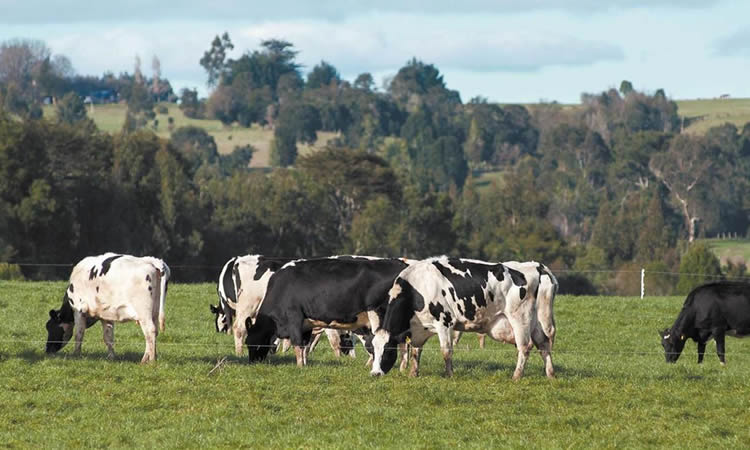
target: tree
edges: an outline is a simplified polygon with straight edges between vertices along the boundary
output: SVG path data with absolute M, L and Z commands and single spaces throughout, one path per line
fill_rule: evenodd
M 180 103 L 180 109 L 186 117 L 196 119 L 204 118 L 204 104 L 199 100 L 197 90 L 193 89 L 183 88 L 181 92 Z
M 297 158 L 296 134 L 294 129 L 287 125 L 278 125 L 274 130 L 274 138 L 271 145 L 271 164 L 276 167 L 287 167 L 294 164 Z
M 629 94 L 634 91 L 634 90 L 633 86 L 631 82 L 626 80 L 623 80 L 620 85 L 619 91 L 623 96 L 627 96 Z
M 681 260 L 679 269 L 680 275 L 677 285 L 677 290 L 679 294 L 686 294 L 695 287 L 706 282 L 719 280 L 722 278 L 722 274 L 719 260 L 708 247 L 708 246 L 702 243 L 697 243 L 690 246 L 689 250 L 684 254 Z
M 234 47 L 227 32 L 220 37 L 216 35 L 211 45 L 210 49 L 206 51 L 200 60 L 200 64 L 206 71 L 208 75 L 207 86 L 214 87 L 222 81 L 226 68 L 225 62 L 227 55 Z
M 187 172 L 192 179 L 196 172 L 202 165 L 210 165 L 217 164 L 219 160 L 219 155 L 216 144 L 213 137 L 206 132 L 205 129 L 194 126 L 185 126 L 179 128 L 172 133 L 170 141 L 172 145 L 180 154 L 186 163 Z
M 57 117 L 58 121 L 70 124 L 74 124 L 87 118 L 86 109 L 82 99 L 75 92 L 69 92 L 62 97 L 57 103 L 56 107 Z
M 316 89 L 322 87 L 331 85 L 333 83 L 340 84 L 341 80 L 341 76 L 335 67 L 325 61 L 322 61 L 316 65 L 308 75 L 306 86 L 307 89 Z
M 370 73 L 364 72 L 366 73 L 359 74 L 355 80 L 353 85 L 355 89 L 358 89 L 366 91 L 372 91 L 375 83 L 373 78 Z
M 700 205 L 711 182 L 712 174 L 717 172 L 720 162 L 714 157 L 712 149 L 707 146 L 703 138 L 683 135 L 674 138 L 667 151 L 653 156 L 649 164 L 649 168 L 652 173 L 667 189 L 677 202 L 684 221 L 688 242 L 692 243 L 696 236 L 696 223 L 701 219 L 698 215 Z

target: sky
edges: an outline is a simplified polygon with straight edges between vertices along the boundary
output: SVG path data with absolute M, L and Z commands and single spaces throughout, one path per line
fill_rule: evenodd
M 216 35 L 228 32 L 235 47 L 230 58 L 259 48 L 260 41 L 271 38 L 283 39 L 293 43 L 304 76 L 322 59 L 336 67 L 344 79 L 353 81 L 359 73 L 371 72 L 379 88 L 413 57 L 438 67 L 448 88 L 458 90 L 464 103 L 476 95 L 500 103 L 533 103 L 541 101 L 579 103 L 581 93 L 599 92 L 620 85 L 621 80 L 630 80 L 636 89 L 652 93 L 661 87 L 673 99 L 714 98 L 728 93 L 731 97 L 750 97 L 750 2 L 743 0 L 451 0 L 414 1 L 292 0 L 276 2 L 241 0 L 210 2 L 204 0 L 107 2 L 99 0 L 0 0 L 0 41 L 23 37 L 44 40 L 53 53 L 68 56 L 78 74 L 100 75 L 106 72 L 133 72 L 136 55 L 141 59 L 143 72 L 149 74 L 153 56 L 160 59 L 162 75 L 168 78 L 177 92 L 184 87 L 197 88 L 202 95 L 207 95 L 206 74 L 198 62 Z

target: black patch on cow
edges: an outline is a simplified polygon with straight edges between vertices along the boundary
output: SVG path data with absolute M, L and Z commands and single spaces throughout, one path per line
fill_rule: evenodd
M 274 337 L 276 336 L 276 326 L 273 320 L 268 317 L 263 315 L 259 315 L 254 324 L 249 316 L 246 320 L 247 335 L 245 342 L 248 349 L 248 361 L 251 363 L 264 360 L 267 356 L 272 346 Z
M 92 268 L 90 270 L 89 276 L 89 280 L 91 280 L 97 276 L 96 267 L 97 266 L 92 266 Z
M 424 297 L 407 281 L 399 277 L 393 282 L 400 287 L 401 291 L 395 298 L 391 298 L 383 321 L 382 327 L 390 333 L 391 337 L 401 342 L 406 338 L 406 334 L 410 328 L 410 321 L 416 311 L 422 310 L 425 304 Z M 431 314 L 433 311 L 433 306 L 431 303 L 430 308 Z M 438 305 L 441 312 L 442 306 Z
M 149 292 L 153 291 L 152 290 L 152 286 L 150 284 L 148 287 Z
M 519 295 L 521 300 L 525 299 L 526 294 L 527 292 L 526 288 L 522 287 L 519 290 Z
M 99 286 L 96 286 L 96 291 L 98 294 L 99 290 Z
M 236 257 L 228 261 L 225 267 L 234 266 L 232 270 L 224 270 L 223 277 L 221 281 L 226 298 L 236 303 L 236 292 L 232 274 L 237 271 L 237 266 L 234 262 L 238 259 Z M 230 305 L 222 300 L 221 305 L 224 309 L 225 315 L 228 315 L 233 311 Z M 239 276 L 235 276 L 235 280 L 239 280 Z
M 446 293 L 444 289 L 441 289 L 441 293 L 444 298 L 446 295 Z
M 443 306 L 440 304 L 431 303 L 429 306 L 429 310 L 431 314 L 436 320 L 440 320 L 440 315 L 444 310 Z
M 146 275 L 146 281 L 149 282 L 151 281 L 150 275 Z
M 448 328 L 451 326 L 452 322 L 452 316 L 449 311 L 445 311 L 444 315 L 444 319 L 443 321 L 446 328 Z
M 525 276 L 520 272 L 516 270 L 510 268 L 506 266 L 507 269 L 511 277 L 513 284 L 517 286 L 525 286 L 527 283 Z
M 99 276 L 103 276 L 107 274 L 110 269 L 112 262 L 117 259 L 123 256 L 121 255 L 116 255 L 105 259 L 102 263 L 102 268 L 100 273 Z
M 495 295 L 493 291 L 491 289 L 488 293 L 489 299 L 490 302 L 494 302 L 495 298 Z
M 68 290 L 72 293 L 74 293 L 74 285 L 71 283 L 68 288 Z
M 487 285 L 488 278 L 488 274 L 496 269 L 498 265 L 483 264 L 467 262 L 452 258 L 447 262 L 455 268 L 465 273 L 467 275 L 461 275 L 454 272 L 439 261 L 434 261 L 433 264 L 444 277 L 450 282 L 453 287 L 448 289 L 454 297 L 455 304 L 463 303 L 464 316 L 469 320 L 473 320 L 476 315 L 476 307 L 486 307 L 487 303 L 485 298 L 484 289 Z M 473 304 L 475 300 L 477 306 Z

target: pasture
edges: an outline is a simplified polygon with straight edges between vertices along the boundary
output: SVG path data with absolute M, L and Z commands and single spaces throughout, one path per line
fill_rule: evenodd
M 270 151 L 273 138 L 273 130 L 269 128 L 264 128 L 256 124 L 249 128 L 242 127 L 236 124 L 225 126 L 219 120 L 197 119 L 188 118 L 183 114 L 178 105 L 170 103 L 160 103 L 153 110 L 158 112 L 158 106 L 165 106 L 168 110 L 167 114 L 155 114 L 160 125 L 154 131 L 159 137 L 169 138 L 171 132 L 168 127 L 168 118 L 172 117 L 175 129 L 185 126 L 195 126 L 203 129 L 214 138 L 219 153 L 224 154 L 230 153 L 238 146 L 251 145 L 256 149 L 249 166 L 260 168 L 270 166 Z M 92 119 L 100 130 L 110 133 L 116 133 L 120 131 L 124 123 L 128 105 L 122 104 L 108 104 L 94 105 L 93 109 L 87 105 L 87 116 Z M 329 140 L 337 135 L 336 133 L 320 131 L 317 133 L 318 139 L 314 145 L 298 143 L 299 154 L 303 155 L 324 147 Z M 44 115 L 48 118 L 55 118 L 55 108 L 49 105 L 44 107 Z
M 701 135 L 705 134 L 711 127 L 722 125 L 725 123 L 731 123 L 741 130 L 744 125 L 750 121 L 750 99 L 744 98 L 733 98 L 719 99 L 676 100 L 679 115 L 686 118 L 685 132 L 692 134 Z
M 666 365 L 656 331 L 671 324 L 683 303 L 683 297 L 558 297 L 555 307 L 558 333 L 553 355 L 558 379 L 548 381 L 543 374 L 541 358 L 534 352 L 521 382 L 510 381 L 515 362 L 515 347 L 488 341 L 487 349 L 479 350 L 474 334 L 465 335 L 454 354 L 454 378 L 442 378 L 443 362 L 434 336 L 424 352 L 420 378 L 411 379 L 394 371 L 377 380 L 369 376 L 362 347 L 357 345 L 357 359 L 336 359 L 323 341 L 311 356 L 311 365 L 301 370 L 294 365 L 293 352 L 271 356 L 268 362 L 252 365 L 232 355 L 232 338 L 215 332 L 207 304 L 217 302 L 214 284 L 177 284 L 170 286 L 166 304 L 167 324 L 157 343 L 159 361 L 150 365 L 138 365 L 145 342 L 138 326 L 132 323 L 115 325 L 117 359 L 108 362 L 99 323 L 87 330 L 81 358 L 71 356 L 72 342 L 54 357 L 43 353 L 48 310 L 59 307 L 66 282 L 0 282 L 0 384 L 0 440 L 6 447 L 339 447 L 526 447 L 531 448 L 674 447 L 744 447 L 750 438 L 750 415 L 746 409 L 750 383 L 750 340 L 727 338 L 727 368 L 720 368 L 713 343 L 708 344 L 706 362 L 698 367 L 695 343 L 689 342 L 676 365 Z M 225 356 L 228 362 L 217 367 L 217 361 Z

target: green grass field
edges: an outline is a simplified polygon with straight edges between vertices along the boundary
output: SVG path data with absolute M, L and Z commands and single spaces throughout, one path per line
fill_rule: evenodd
M 493 342 L 481 351 L 472 335 L 465 336 L 454 354 L 454 378 L 442 378 L 443 362 L 433 337 L 424 353 L 420 379 L 411 379 L 394 371 L 379 379 L 370 378 L 361 346 L 356 359 L 335 359 L 327 345 L 318 346 L 307 368 L 297 369 L 292 354 L 272 355 L 268 362 L 252 365 L 232 355 L 231 337 L 215 333 L 207 305 L 216 298 L 214 284 L 171 285 L 167 301 L 167 329 L 158 339 L 159 360 L 153 365 L 138 365 L 145 345 L 139 327 L 132 323 L 115 326 L 117 359 L 108 362 L 99 324 L 87 331 L 81 357 L 70 357 L 72 344 L 53 357 L 43 355 L 47 310 L 59 307 L 66 282 L 1 282 L 0 309 L 5 320 L 0 330 L 0 440 L 5 447 L 303 447 L 307 448 L 410 447 L 428 448 L 473 447 L 575 448 L 648 447 L 741 448 L 750 438 L 747 395 L 750 390 L 750 340 L 727 339 L 727 368 L 720 367 L 711 343 L 705 364 L 696 365 L 696 346 L 691 342 L 676 365 L 665 364 L 656 331 L 673 322 L 683 298 L 559 297 L 555 305 L 558 331 L 554 357 L 558 378 L 550 381 L 543 376 L 541 358 L 532 354 L 525 376 L 519 383 L 509 380 L 515 363 L 514 347 Z M 218 359 L 228 357 L 228 364 L 212 372 Z
M 750 122 L 750 99 L 742 98 L 735 99 L 730 98 L 726 99 L 709 99 L 687 100 L 677 100 L 679 115 L 690 119 L 691 124 L 684 129 L 687 133 L 703 135 L 710 128 L 716 126 L 721 125 L 727 122 L 732 123 L 740 129 L 747 123 Z
M 720 260 L 722 265 L 726 265 L 729 260 L 735 263 L 743 261 L 750 266 L 750 239 L 704 239 L 703 242 L 707 243 L 714 253 Z

